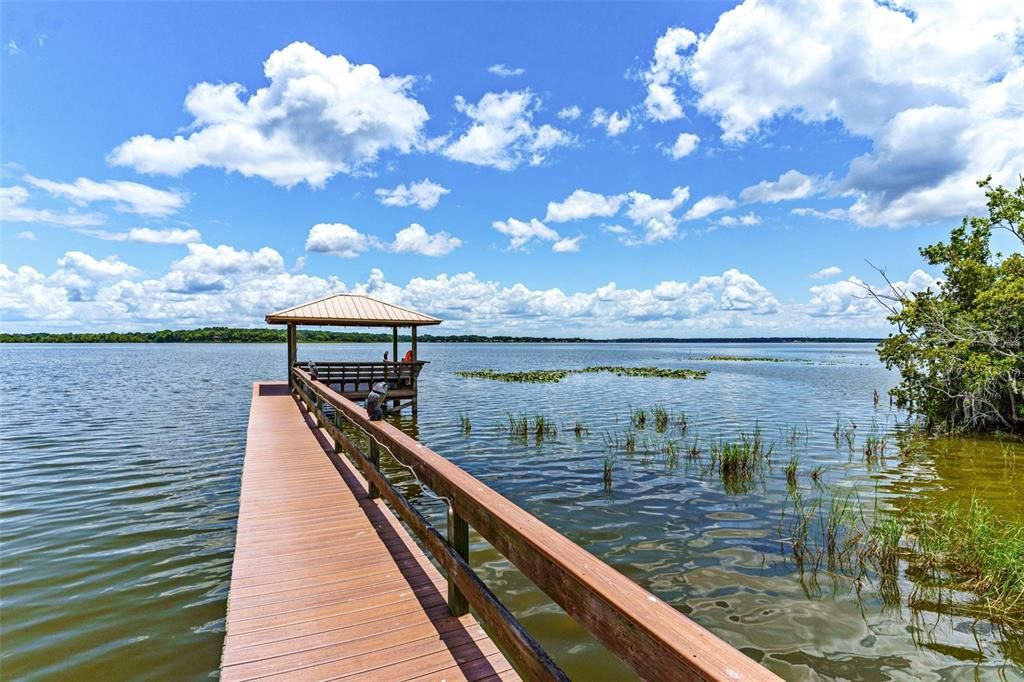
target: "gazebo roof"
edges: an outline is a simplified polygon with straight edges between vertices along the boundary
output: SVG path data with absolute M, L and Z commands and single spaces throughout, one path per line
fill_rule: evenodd
M 415 311 L 358 294 L 333 294 L 326 297 L 268 314 L 265 319 L 268 324 L 292 324 L 385 327 L 411 327 L 440 324 L 442 320 Z

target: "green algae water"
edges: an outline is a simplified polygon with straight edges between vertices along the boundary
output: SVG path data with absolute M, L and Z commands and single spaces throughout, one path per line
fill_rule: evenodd
M 929 439 L 899 452 L 906 415 L 890 408 L 884 394 L 896 378 L 878 363 L 871 344 L 425 344 L 419 420 L 401 419 L 398 425 L 700 623 L 787 679 L 1024 679 L 1024 635 L 938 597 L 910 570 L 885 587 L 825 570 L 800 572 L 787 552 L 783 514 L 794 491 L 783 469 L 795 457 L 797 490 L 806 498 L 834 489 L 854 495 L 869 513 L 928 511 L 977 499 L 1003 520 L 1024 523 L 1024 447 L 991 440 Z M 285 348 L 277 345 L 55 345 L 0 346 L 0 562 L 0 676 L 4 679 L 193 679 L 216 677 L 222 641 L 251 383 L 284 377 Z M 473 543 L 473 566 L 570 675 L 578 679 L 627 679 L 630 673 L 479 538 Z M 743 486 L 728 486 L 708 465 L 708 447 L 758 430 L 774 449 L 767 469 Z M 589 366 L 635 366 L 708 370 L 704 380 L 618 376 L 612 373 L 571 373 L 557 383 L 511 383 L 456 376 L 456 371 L 570 370 Z M 299 359 L 369 360 L 381 357 L 384 345 L 300 345 Z M 555 437 L 519 439 L 501 430 L 510 414 L 549 417 L 559 426 Z M 687 418 L 685 435 L 673 420 L 664 430 L 633 428 L 631 413 L 656 406 Z M 616 455 L 610 489 L 601 480 L 609 442 L 631 431 L 639 441 L 635 452 Z M 406 494 L 435 521 L 443 511 L 432 497 L 392 467 Z M 862 451 L 869 434 L 886 440 L 883 456 L 866 458 Z M 674 463 L 663 451 L 666 440 L 674 440 L 681 453 Z M 705 452 L 694 460 L 684 454 L 694 441 Z M 708 356 L 746 356 L 757 360 L 740 362 Z M 468 417 L 473 427 L 465 434 L 459 417 Z

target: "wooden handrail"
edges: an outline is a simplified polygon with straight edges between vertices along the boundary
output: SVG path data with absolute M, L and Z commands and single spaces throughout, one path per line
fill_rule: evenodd
M 310 377 L 303 369 L 293 368 L 296 380 L 343 415 L 345 419 L 387 448 L 398 461 L 413 470 L 418 479 L 440 497 L 449 499 L 453 512 L 462 518 L 539 588 L 643 678 L 655 680 L 778 680 L 777 676 L 637 584 L 457 466 L 387 422 L 369 420 L 363 408 Z M 374 485 L 388 484 L 379 471 L 364 471 Z M 473 595 L 465 593 L 474 608 Z

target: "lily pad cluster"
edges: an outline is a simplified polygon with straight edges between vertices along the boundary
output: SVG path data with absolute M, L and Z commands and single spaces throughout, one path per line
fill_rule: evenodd
M 532 370 L 505 372 L 493 369 L 471 370 L 462 370 L 454 372 L 459 377 L 476 378 L 517 383 L 557 383 L 570 374 L 591 373 L 612 373 L 618 376 L 683 379 L 705 379 L 709 371 L 684 368 L 633 367 L 617 366 L 593 366 L 580 369 Z

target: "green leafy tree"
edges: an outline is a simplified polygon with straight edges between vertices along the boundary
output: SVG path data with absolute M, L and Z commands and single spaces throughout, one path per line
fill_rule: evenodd
M 986 190 L 988 217 L 969 217 L 951 231 L 949 241 L 936 243 L 919 250 L 930 265 L 942 267 L 943 278 L 937 288 L 911 294 L 889 282 L 889 293 L 870 292 L 891 311 L 888 318 L 898 329 L 878 345 L 879 356 L 887 367 L 899 369 L 902 381 L 891 391 L 898 405 L 925 417 L 932 427 L 985 432 L 1002 431 L 1024 434 L 1024 256 L 1018 246 L 1024 246 L 1024 175 L 1017 190 L 991 186 L 991 177 L 977 183 Z M 1007 256 L 991 252 L 990 241 L 994 229 L 1007 229 L 1014 237 L 1014 252 Z

